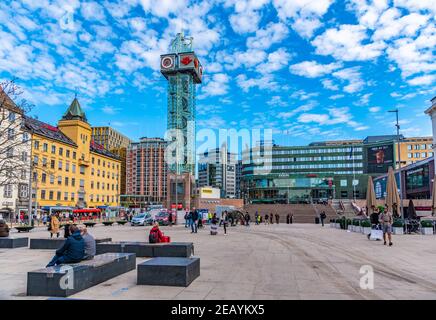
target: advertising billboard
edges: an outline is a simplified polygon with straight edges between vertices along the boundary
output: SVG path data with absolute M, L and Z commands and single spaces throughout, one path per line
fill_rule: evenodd
M 368 173 L 387 173 L 390 166 L 394 167 L 394 147 L 392 143 L 390 144 L 377 145 L 367 146 L 366 148 L 367 164 L 366 168 Z

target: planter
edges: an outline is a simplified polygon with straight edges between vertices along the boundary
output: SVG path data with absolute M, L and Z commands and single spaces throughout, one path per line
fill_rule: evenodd
M 340 223 L 336 223 L 335 226 L 338 230 L 339 229 L 342 227 L 340 227 Z
M 361 231 L 362 227 L 358 226 L 355 226 L 355 232 L 359 233 L 363 232 Z
M 83 224 L 87 227 L 95 227 L 93 226 L 97 223 L 93 222 L 84 222 Z
M 404 230 L 403 227 L 393 227 L 393 234 L 398 235 L 402 235 L 404 234 Z
M 123 225 L 124 225 L 128 222 L 125 220 L 120 220 L 116 222 L 118 223 L 116 224 Z
M 108 226 L 113 226 L 111 225 L 115 222 L 111 221 L 104 221 L 103 223 L 102 221 L 103 225 Z
M 367 235 L 371 233 L 371 227 L 363 227 L 362 230 L 363 234 Z
M 433 235 L 433 228 L 426 227 L 422 227 L 424 228 L 421 228 L 421 231 L 423 235 Z
M 348 225 L 347 231 L 348 230 L 349 231 L 353 231 L 353 227 L 355 226 L 351 225 Z
M 33 226 L 19 226 L 14 228 L 18 230 L 18 232 L 28 232 L 34 228 Z

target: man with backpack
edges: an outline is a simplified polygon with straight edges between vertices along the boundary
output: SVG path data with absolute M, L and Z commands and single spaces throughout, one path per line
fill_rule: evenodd
M 155 222 L 152 229 L 150 230 L 149 239 L 149 243 L 159 243 L 163 242 L 163 235 L 161 231 L 160 232 L 159 224 L 156 222 Z

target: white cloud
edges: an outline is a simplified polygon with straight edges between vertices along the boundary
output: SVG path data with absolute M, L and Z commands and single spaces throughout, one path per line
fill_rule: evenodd
M 385 45 L 383 42 L 375 42 L 363 43 L 369 38 L 364 27 L 357 25 L 341 25 L 338 29 L 334 28 L 328 29 L 322 34 L 316 37 L 311 43 L 312 45 L 316 47 L 316 53 L 322 55 L 331 55 L 339 60 L 350 61 L 356 61 L 371 60 L 381 55 Z
M 234 13 L 230 15 L 229 19 L 232 29 L 237 33 L 241 34 L 253 32 L 257 30 L 261 17 L 259 11 L 266 4 L 271 0 L 226 0 L 224 4 L 225 7 L 234 7 Z
M 82 3 L 81 4 L 81 11 L 82 17 L 86 19 L 87 20 L 104 21 L 106 18 L 104 11 L 104 8 L 96 2 L 84 2 Z
M 317 62 L 312 60 L 313 61 L 305 61 L 290 66 L 290 72 L 294 74 L 310 78 L 314 78 L 323 76 L 330 73 L 335 70 L 343 66 L 339 63 L 321 64 Z
M 277 71 L 283 68 L 288 65 L 289 61 L 292 57 L 290 53 L 284 48 L 279 48 L 279 49 L 273 52 L 268 54 L 268 57 L 266 62 L 257 66 L 256 70 L 261 74 L 265 74 Z
M 430 75 L 425 75 L 417 77 L 414 78 L 407 81 L 410 85 L 417 86 L 430 85 L 434 85 L 436 82 L 436 75 L 434 74 Z
M 373 107 L 369 108 L 369 111 L 373 113 L 376 113 L 380 111 L 382 109 L 379 107 Z
M 269 48 L 274 44 L 279 43 L 287 37 L 289 32 L 288 28 L 284 23 L 279 22 L 277 23 L 269 23 L 265 29 L 260 29 L 256 31 L 256 35 L 252 37 L 247 38 L 247 48 L 261 49 L 265 50 Z
M 202 94 L 197 98 L 202 99 L 203 99 L 210 96 L 217 96 L 224 95 L 228 93 L 229 87 L 228 83 L 230 79 L 229 76 L 223 73 L 217 73 L 212 76 L 212 79 L 208 80 L 201 90 Z
M 121 110 L 120 108 L 116 108 L 111 106 L 103 106 L 105 107 L 101 108 L 101 111 L 106 114 L 113 115 L 117 113 Z
M 334 84 L 332 80 L 328 79 L 323 79 L 321 82 L 324 88 L 335 91 L 339 90 L 339 89 L 338 85 Z
M 282 112 L 278 113 L 277 117 L 279 118 L 286 119 L 292 118 L 292 117 L 301 112 L 306 112 L 311 110 L 315 107 L 316 103 L 314 102 L 310 102 L 309 104 L 303 105 L 292 110 L 287 112 Z
M 271 74 L 266 74 L 258 78 L 249 78 L 244 74 L 240 74 L 236 77 L 236 81 L 238 85 L 244 92 L 248 92 L 251 88 L 255 88 L 256 87 L 260 89 L 264 89 L 274 91 L 278 90 L 279 86 L 278 84 L 273 78 Z
M 156 16 L 165 18 L 172 14 L 176 14 L 182 10 L 188 7 L 190 1 L 186 0 L 139 0 L 145 13 L 151 13 Z
M 343 69 L 337 71 L 332 74 L 335 77 L 349 83 L 345 86 L 344 86 L 343 90 L 348 93 L 353 93 L 362 90 L 365 84 L 365 83 L 361 78 L 360 67 L 352 67 Z
M 290 20 L 292 28 L 304 38 L 311 38 L 315 30 L 319 28 L 322 25 L 320 21 L 321 19 L 328 10 L 333 1 L 334 0 L 319 0 L 315 1 L 311 0 L 273 0 L 273 4 L 277 11 L 280 19 L 285 20 Z
M 298 122 L 303 123 L 316 123 L 320 125 L 333 125 L 344 124 L 348 126 L 353 128 L 358 131 L 366 129 L 368 127 L 363 126 L 357 122 L 353 120 L 353 116 L 349 113 L 349 109 L 346 107 L 341 108 L 329 108 L 328 113 L 320 114 L 315 114 L 307 113 L 301 114 L 298 118 Z

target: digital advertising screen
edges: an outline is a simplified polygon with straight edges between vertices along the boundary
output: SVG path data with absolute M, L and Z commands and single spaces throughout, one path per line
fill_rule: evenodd
M 367 148 L 367 173 L 387 173 L 390 166 L 394 166 L 394 149 L 393 144 L 383 144 L 385 145 L 369 146 Z

